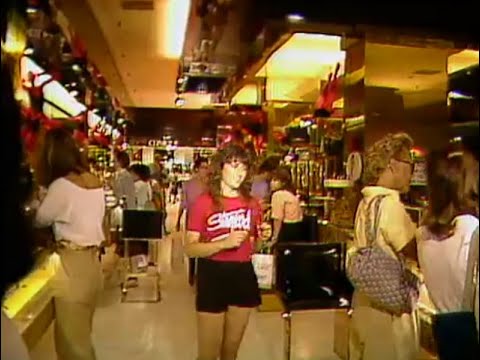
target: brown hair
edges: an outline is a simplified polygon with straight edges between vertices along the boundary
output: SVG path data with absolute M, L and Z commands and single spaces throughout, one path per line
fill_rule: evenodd
M 234 160 L 236 160 L 244 164 L 247 168 L 247 174 L 246 178 L 239 188 L 240 196 L 248 201 L 252 200 L 250 195 L 252 182 L 254 158 L 252 154 L 239 145 L 231 144 L 217 151 L 211 160 L 211 177 L 209 183 L 209 192 L 213 199 L 216 207 L 222 208 L 222 195 L 221 190 L 222 174 L 224 165 Z
M 55 129 L 50 131 L 46 134 L 44 146 L 41 152 L 40 164 L 42 177 L 39 181 L 42 185 L 49 185 L 59 178 L 64 177 L 73 172 L 79 174 L 90 171 L 87 159 L 82 153 L 72 137 L 71 133 L 64 129 Z
M 429 205 L 422 222 L 433 234 L 440 236 L 448 236 L 454 229 L 453 221 L 455 217 L 466 214 L 477 215 L 478 190 L 472 189 L 471 182 L 468 181 L 469 169 L 466 169 L 463 159 L 461 155 L 450 156 L 447 151 L 438 151 L 430 154 L 427 159 L 428 186 L 429 196 Z
M 128 169 L 130 164 L 130 160 L 129 156 L 126 152 L 122 151 L 118 151 L 117 153 L 116 151 L 115 158 L 116 160 L 122 169 Z
M 296 190 L 293 184 L 292 176 L 289 168 L 285 166 L 283 166 L 278 168 L 274 171 L 272 176 L 272 180 L 276 180 L 280 182 L 281 186 L 280 190 L 285 190 L 290 192 L 294 195 L 296 194 Z

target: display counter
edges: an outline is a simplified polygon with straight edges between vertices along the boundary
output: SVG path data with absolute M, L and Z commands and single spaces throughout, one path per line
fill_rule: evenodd
M 54 274 L 56 255 L 50 255 L 47 251 L 42 251 L 37 256 L 37 261 L 32 272 L 9 290 L 5 297 L 2 307 L 6 315 L 14 321 L 29 349 L 34 347 L 49 327 L 54 318 L 54 310 L 52 293 L 49 284 Z

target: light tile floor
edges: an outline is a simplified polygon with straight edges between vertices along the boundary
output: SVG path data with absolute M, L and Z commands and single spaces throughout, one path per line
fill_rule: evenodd
M 188 285 L 184 261 L 181 255 L 181 239 L 178 233 L 168 237 L 159 250 L 159 260 L 162 277 L 162 302 L 150 304 L 121 303 L 119 297 L 119 287 L 111 287 L 105 291 L 101 302 L 95 315 L 93 336 L 98 360 L 196 360 L 196 332 L 193 289 Z M 297 313 L 293 316 L 292 360 L 338 360 L 333 351 L 333 311 Z M 252 316 L 241 347 L 238 360 L 282 360 L 283 346 L 283 324 L 279 312 L 255 312 Z M 55 360 L 51 328 L 32 352 L 32 360 Z M 176 213 L 176 209 L 172 208 L 169 213 L 172 223 Z

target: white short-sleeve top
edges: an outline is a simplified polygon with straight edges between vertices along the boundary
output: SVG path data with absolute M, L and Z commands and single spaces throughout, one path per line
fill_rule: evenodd
M 105 196 L 103 188 L 93 188 L 89 189 L 81 187 L 64 178 L 59 178 L 52 183 L 49 187 L 46 196 L 37 211 L 36 218 L 36 222 L 38 226 L 53 226 L 54 234 L 57 241 L 63 240 L 71 242 L 79 246 L 99 246 L 105 239 L 102 226 L 105 213 Z

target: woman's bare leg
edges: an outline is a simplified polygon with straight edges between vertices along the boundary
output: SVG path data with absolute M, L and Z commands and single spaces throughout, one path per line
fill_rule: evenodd
M 235 307 L 231 306 L 228 310 L 225 316 L 225 322 L 224 335 L 221 353 L 221 360 L 236 360 L 238 351 L 248 322 L 252 308 L 245 308 Z
M 198 350 L 198 360 L 217 360 L 220 355 L 224 329 L 225 314 L 223 313 L 218 314 L 211 313 L 197 312 Z

